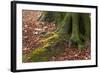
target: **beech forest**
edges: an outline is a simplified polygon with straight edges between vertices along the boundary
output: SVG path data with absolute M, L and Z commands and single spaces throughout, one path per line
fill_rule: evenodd
M 23 10 L 22 13 L 22 60 L 24 63 L 35 62 L 39 62 L 56 61 L 67 61 L 72 60 L 70 61 L 79 60 L 87 60 L 91 59 L 91 24 L 91 15 L 90 13 L 86 13 L 70 12 L 65 12 L 49 11 L 45 11 L 27 10 Z

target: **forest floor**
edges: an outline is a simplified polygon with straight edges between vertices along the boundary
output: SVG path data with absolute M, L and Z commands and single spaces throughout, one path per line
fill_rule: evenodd
M 54 31 L 57 27 L 54 25 L 56 24 L 44 22 L 39 22 L 38 19 L 41 13 L 42 12 L 36 11 L 23 11 L 23 28 L 22 32 L 23 32 L 22 36 L 23 34 L 22 38 L 23 42 L 22 43 L 22 49 L 23 55 L 28 55 L 32 52 L 30 51 L 34 51 L 34 49 L 38 48 L 41 44 L 40 45 L 39 40 L 41 40 L 43 35 L 48 32 Z M 81 50 L 77 48 L 68 48 L 66 47 L 63 53 L 60 54 L 56 56 L 52 56 L 50 59 L 50 61 L 57 61 L 72 60 L 87 60 L 91 59 L 91 49 L 89 48 L 85 48 Z

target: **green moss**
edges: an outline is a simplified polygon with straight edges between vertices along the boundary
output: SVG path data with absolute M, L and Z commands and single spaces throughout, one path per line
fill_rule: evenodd
M 27 62 L 31 60 L 29 60 L 30 58 L 30 54 L 25 55 L 24 53 L 22 57 L 22 62 Z
M 46 52 L 46 49 L 42 48 L 44 49 L 40 48 L 37 48 L 39 49 L 35 49 L 32 53 L 33 55 L 37 55 L 43 52 Z
M 34 49 L 30 55 L 30 60 L 33 62 L 40 62 L 41 60 L 41 62 L 45 61 L 49 61 L 49 60 L 52 56 L 56 56 L 63 52 L 64 52 L 65 47 L 64 46 L 64 42 L 62 41 L 58 42 L 54 42 L 56 43 L 48 46 L 46 46 L 44 45 L 43 47 L 35 49 L 35 51 Z M 45 47 L 44 48 L 44 46 L 45 46 Z
M 48 57 L 41 57 L 37 56 L 39 57 L 34 57 L 30 60 L 33 62 L 44 62 L 49 60 Z
M 44 38 L 38 42 L 42 43 L 43 46 L 41 47 L 44 48 L 50 46 L 59 40 L 59 38 L 58 34 L 54 33 L 50 33 L 54 35 L 47 37 L 49 38 Z
M 38 48 L 34 50 L 33 50 L 31 54 L 30 55 L 30 60 L 34 62 L 44 61 L 48 61 L 48 57 L 44 54 L 48 51 L 47 50 L 46 48 Z
M 26 62 L 27 60 L 27 58 L 24 54 L 22 57 L 22 62 Z

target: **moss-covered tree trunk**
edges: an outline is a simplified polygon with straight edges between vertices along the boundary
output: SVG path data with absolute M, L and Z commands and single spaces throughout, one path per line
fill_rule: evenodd
M 82 19 L 84 28 L 84 36 L 83 34 L 84 38 L 84 42 L 86 47 L 90 47 L 91 39 L 91 27 L 90 14 L 88 13 L 83 13 L 85 14 L 81 14 Z

